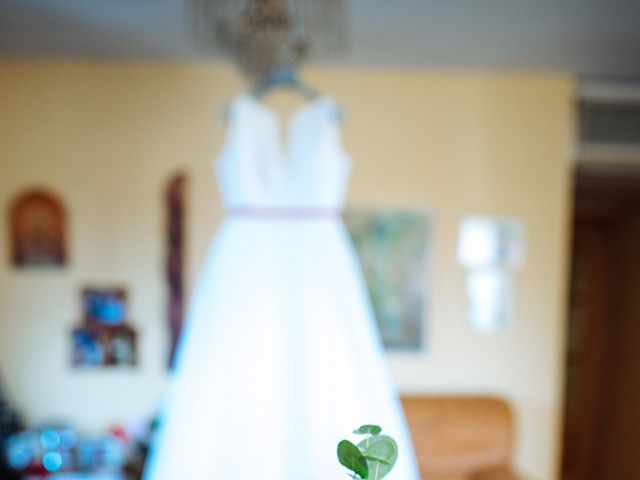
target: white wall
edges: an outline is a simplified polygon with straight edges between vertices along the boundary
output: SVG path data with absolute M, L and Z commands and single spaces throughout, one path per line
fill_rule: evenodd
M 241 86 L 236 76 L 219 66 L 7 61 L 0 63 L 0 206 L 25 187 L 42 184 L 58 191 L 70 212 L 70 265 L 62 271 L 13 271 L 5 254 L 0 260 L 0 366 L 18 403 L 33 421 L 62 417 L 90 429 L 152 411 L 165 383 L 166 330 L 163 272 L 163 231 L 162 188 L 171 173 L 182 167 L 190 174 L 188 268 L 192 282 L 221 213 L 210 164 L 223 139 L 222 106 Z M 402 392 L 486 392 L 506 396 L 515 407 L 518 424 L 517 464 L 523 472 L 539 480 L 554 479 L 557 462 L 564 331 L 564 297 L 571 118 L 571 81 L 562 75 L 461 73 L 317 68 L 308 72 L 311 82 L 331 94 L 343 105 L 346 119 L 343 137 L 356 163 L 349 202 L 359 205 L 391 205 L 427 208 L 435 213 L 436 231 L 425 352 L 391 355 L 392 367 Z M 464 272 L 456 266 L 454 249 L 458 222 L 467 214 L 508 215 L 526 220 L 530 231 L 528 264 L 517 274 L 516 322 L 506 331 L 492 336 L 476 336 L 465 324 L 463 293 Z M 80 314 L 79 289 L 92 284 L 123 284 L 131 290 L 131 317 L 140 330 L 141 365 L 135 370 L 81 371 L 69 368 L 69 332 Z M 292 103 L 278 97 L 274 102 L 286 112 Z M 0 237 L 0 251 L 8 252 L 6 231 Z

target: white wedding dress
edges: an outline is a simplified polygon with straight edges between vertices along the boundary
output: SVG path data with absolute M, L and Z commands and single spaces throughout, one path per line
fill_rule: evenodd
M 289 121 L 287 147 L 281 145 L 279 119 L 274 112 L 249 95 L 239 95 L 230 106 L 228 136 L 216 168 L 226 214 L 209 251 L 192 298 L 179 346 L 174 374 L 144 475 L 145 480 L 340 480 L 347 471 L 337 462 L 336 445 L 343 438 L 358 439 L 350 432 L 362 424 L 378 424 L 399 442 L 399 457 L 387 480 L 418 480 L 413 450 L 395 387 L 391 379 L 355 251 L 340 217 L 350 171 L 350 160 L 342 148 L 335 104 L 324 95 L 298 109 Z

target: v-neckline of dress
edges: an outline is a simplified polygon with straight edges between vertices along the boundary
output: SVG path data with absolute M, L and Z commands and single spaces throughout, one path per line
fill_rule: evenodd
M 268 116 L 274 128 L 276 137 L 274 141 L 277 152 L 278 159 L 283 167 L 289 166 L 291 160 L 293 143 L 295 135 L 296 122 L 304 115 L 318 108 L 322 105 L 328 103 L 332 103 L 331 97 L 323 94 L 319 95 L 302 105 L 296 108 L 287 116 L 283 117 L 272 108 L 262 102 L 250 94 L 246 93 L 239 96 L 243 98 L 251 105 Z

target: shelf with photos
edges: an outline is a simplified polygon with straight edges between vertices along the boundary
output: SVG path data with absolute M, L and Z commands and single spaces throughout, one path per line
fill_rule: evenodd
M 72 336 L 73 351 L 72 356 L 72 362 L 75 367 L 110 367 L 127 366 L 131 367 L 137 365 L 137 332 L 127 319 L 127 291 L 123 288 L 113 288 L 103 289 L 90 287 L 82 290 L 83 317 L 81 324 L 73 329 Z

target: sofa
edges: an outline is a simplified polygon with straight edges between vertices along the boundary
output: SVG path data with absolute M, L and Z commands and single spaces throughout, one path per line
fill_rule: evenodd
M 508 403 L 500 398 L 484 396 L 413 396 L 401 398 L 416 453 L 422 480 L 523 480 L 511 468 L 511 459 L 513 451 L 513 416 Z

